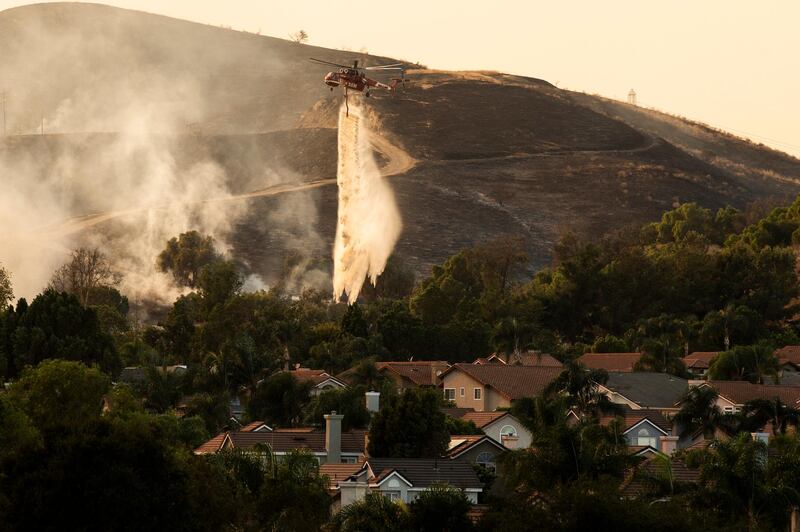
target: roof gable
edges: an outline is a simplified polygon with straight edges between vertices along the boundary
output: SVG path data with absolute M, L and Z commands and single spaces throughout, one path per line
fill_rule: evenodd
M 562 369 L 558 367 L 548 367 L 492 364 L 480 365 L 458 363 L 452 366 L 442 374 L 442 379 L 456 371 L 462 372 L 483 385 L 491 388 L 510 400 L 514 400 L 524 397 L 534 397 L 538 395 L 554 380 L 561 374 Z

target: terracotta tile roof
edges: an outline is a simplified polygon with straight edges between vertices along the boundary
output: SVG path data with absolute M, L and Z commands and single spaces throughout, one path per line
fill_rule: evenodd
M 470 412 L 474 412 L 476 411 L 472 408 L 449 407 L 445 407 L 440 410 L 447 415 L 454 418 L 461 419 L 466 414 Z
M 262 421 L 255 421 L 246 425 L 240 429 L 239 428 L 240 432 L 252 432 L 261 427 L 267 427 L 266 430 L 272 430 Z
M 601 416 L 600 421 L 601 425 L 607 425 L 613 420 L 617 418 L 622 418 L 624 429 L 626 431 L 637 424 L 644 419 L 648 420 L 657 427 L 665 432 L 670 433 L 671 429 L 671 424 L 659 410 L 653 409 L 648 409 L 634 410 L 630 408 L 626 408 L 621 416 L 605 415 Z
M 708 381 L 702 385 L 712 386 L 717 391 L 719 395 L 735 404 L 740 405 L 754 399 L 771 399 L 778 398 L 784 403 L 788 405 L 795 405 L 800 399 L 800 386 L 782 385 L 765 385 L 755 384 L 745 381 Z
M 800 346 L 796 345 L 788 345 L 790 346 L 785 346 L 775 351 L 775 353 L 779 360 L 780 364 L 790 363 L 796 366 L 800 366 Z
M 376 476 L 369 483 L 377 483 L 389 476 L 392 472 L 396 471 L 406 479 L 415 487 L 426 488 L 437 483 L 446 483 L 461 489 L 475 488 L 482 489 L 483 485 L 477 476 L 471 464 L 460 460 L 434 459 L 403 459 L 369 458 L 366 463 Z
M 593 369 L 603 369 L 610 372 L 634 372 L 634 366 L 638 363 L 642 356 L 642 352 L 632 352 L 630 353 L 587 353 L 577 359 L 581 363 L 587 367 Z
M 445 361 L 419 361 L 415 362 L 377 362 L 376 365 L 378 369 L 382 371 L 387 370 L 411 381 L 418 386 L 436 386 L 438 382 L 437 372 L 444 372 L 450 365 Z
M 527 352 L 516 355 L 512 355 L 509 359 L 509 364 L 517 364 L 525 366 L 533 366 L 554 367 L 559 368 L 564 365 L 550 354 L 543 353 Z
M 554 380 L 561 374 L 562 369 L 555 367 L 498 365 L 500 364 L 479 365 L 458 363 L 453 366 L 442 375 L 455 371 L 461 371 L 484 385 L 493 389 L 508 399 L 513 400 L 525 397 L 534 397 L 539 394 Z
M 217 435 L 212 438 L 195 449 L 194 452 L 196 454 L 210 454 L 215 453 L 219 451 L 228 433 L 224 432 Z
M 720 352 L 695 352 L 691 353 L 682 359 L 686 367 L 692 369 L 709 369 L 711 362 Z
M 198 448 L 196 452 L 202 449 L 214 449 L 204 452 L 215 452 L 219 449 L 226 435 L 235 448 L 246 450 L 251 449 L 258 444 L 269 444 L 275 452 L 287 452 L 291 450 L 304 449 L 314 452 L 325 452 L 325 430 L 315 430 L 311 432 L 280 431 L 266 432 L 233 432 L 220 434 Z M 366 439 L 364 430 L 354 430 L 342 433 L 341 451 L 345 453 L 364 453 Z M 213 443 L 218 441 L 219 445 L 215 449 Z
M 491 412 L 467 412 L 460 418 L 466 421 L 472 421 L 478 428 L 482 428 L 490 424 L 500 418 L 508 414 L 508 411 L 493 411 Z
M 339 482 L 347 479 L 362 469 L 363 463 L 343 464 L 325 463 L 320 466 L 319 470 L 321 475 L 326 475 L 329 479 L 329 486 L 333 488 L 337 487 Z
M 438 383 L 437 373 L 445 371 L 450 365 L 445 361 L 426 361 L 422 360 L 413 362 L 397 361 L 381 361 L 375 362 L 376 368 L 380 371 L 388 371 L 410 381 L 417 386 L 436 386 Z M 352 377 L 357 368 L 351 368 L 339 374 L 337 378 L 345 382 L 352 382 Z
M 286 371 L 295 377 L 295 379 L 301 382 L 312 382 L 315 386 L 320 384 L 326 380 L 331 379 L 338 381 L 340 381 L 323 370 L 303 368 L 298 368 L 298 369 Z
M 646 493 L 648 486 L 653 478 L 657 478 L 664 474 L 662 462 L 653 457 L 645 460 L 629 472 L 628 478 L 621 486 L 622 494 L 627 497 L 636 497 Z M 700 469 L 691 469 L 683 461 L 676 458 L 671 458 L 671 472 L 674 484 L 694 484 L 699 482 L 701 473 Z
M 455 458 L 462 453 L 477 445 L 481 445 L 483 442 L 487 442 L 490 446 L 502 451 L 507 450 L 504 446 L 488 436 L 482 434 L 480 435 L 451 435 L 449 447 L 446 456 L 451 458 Z

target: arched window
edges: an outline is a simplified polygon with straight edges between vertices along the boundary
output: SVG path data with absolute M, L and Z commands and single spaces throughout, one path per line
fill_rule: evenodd
M 479 453 L 476 459 L 476 463 L 492 471 L 496 470 L 495 457 L 491 452 L 484 451 L 484 452 Z
M 649 431 L 645 428 L 641 428 L 638 432 L 637 437 L 637 445 L 642 446 L 649 446 L 657 449 L 657 438 L 650 435 Z
M 504 437 L 508 436 L 512 437 L 516 437 L 517 435 L 517 431 L 515 427 L 511 425 L 506 425 L 501 428 L 500 432 L 501 442 L 503 438 Z

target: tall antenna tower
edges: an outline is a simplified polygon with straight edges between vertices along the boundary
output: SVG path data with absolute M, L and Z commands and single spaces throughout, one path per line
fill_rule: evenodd
M 631 88 L 628 94 L 628 98 L 627 100 L 629 104 L 633 105 L 637 105 L 636 97 L 636 93 L 634 89 L 632 88 Z

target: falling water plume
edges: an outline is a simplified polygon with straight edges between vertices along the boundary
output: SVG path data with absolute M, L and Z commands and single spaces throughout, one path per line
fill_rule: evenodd
M 383 271 L 401 232 L 402 223 L 392 190 L 382 175 L 374 158 L 370 140 L 371 133 L 361 106 L 351 104 L 348 115 L 344 105 L 340 107 L 338 138 L 338 220 L 334 251 L 334 274 L 333 278 L 334 298 L 339 301 L 346 292 L 348 302 L 355 302 L 368 275 L 373 285 Z

